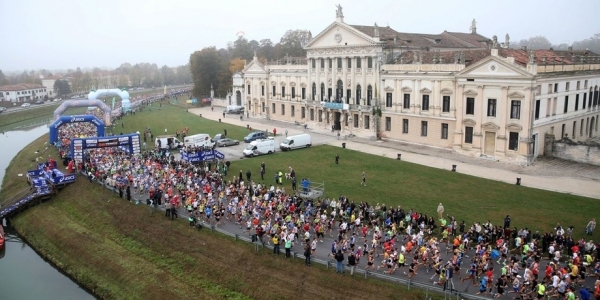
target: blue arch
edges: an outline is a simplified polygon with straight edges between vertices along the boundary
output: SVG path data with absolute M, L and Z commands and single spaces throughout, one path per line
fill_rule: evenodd
M 97 130 L 97 136 L 101 137 L 104 136 L 105 124 L 99 119 L 93 115 L 79 115 L 75 116 L 62 116 L 56 119 L 54 123 L 51 124 L 49 130 L 50 130 L 49 135 L 50 139 L 49 141 L 51 145 L 58 141 L 58 129 L 63 125 L 70 123 L 84 122 L 88 122 L 92 123 L 96 126 Z

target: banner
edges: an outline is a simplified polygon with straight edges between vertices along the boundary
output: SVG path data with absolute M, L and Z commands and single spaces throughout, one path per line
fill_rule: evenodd
M 225 156 L 222 152 L 215 150 L 203 150 L 205 151 L 190 152 L 192 153 L 183 151 L 180 152 L 182 160 L 185 160 L 192 163 L 199 162 L 207 160 L 221 159 L 221 160 L 225 158 Z
M 202 101 L 204 103 L 208 103 L 212 102 L 212 98 L 203 98 Z

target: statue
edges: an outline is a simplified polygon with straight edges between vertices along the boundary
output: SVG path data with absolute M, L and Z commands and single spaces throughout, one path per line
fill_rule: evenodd
M 336 13 L 336 17 L 343 17 L 342 6 L 340 4 L 336 5 L 337 8 Z
M 505 46 L 508 48 L 510 48 L 510 37 L 508 33 L 505 36 Z
M 471 33 L 474 34 L 476 33 L 476 21 L 474 18 L 472 21 L 472 24 L 470 28 Z
M 379 28 L 376 22 L 374 25 L 374 35 L 375 37 L 379 37 Z

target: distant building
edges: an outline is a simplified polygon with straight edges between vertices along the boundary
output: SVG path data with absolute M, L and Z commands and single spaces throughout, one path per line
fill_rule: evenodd
M 44 100 L 47 95 L 47 88 L 41 85 L 35 84 L 17 84 L 13 85 L 6 85 L 0 87 L 0 101 L 23 102 L 36 101 L 40 100 Z
M 281 121 L 306 123 L 309 127 L 338 130 L 344 135 L 351 133 L 364 137 L 375 137 L 449 149 L 465 155 L 520 164 L 530 164 L 543 152 L 548 140 L 566 137 L 579 142 L 600 135 L 598 120 L 599 114 L 600 56 L 590 51 L 567 51 L 511 49 L 508 34 L 501 44 L 495 35 L 491 40 L 477 33 L 474 19 L 469 33 L 445 32 L 438 34 L 419 34 L 398 32 L 388 27 L 350 25 L 345 23 L 340 6 L 336 20 L 306 44 L 307 57 L 286 57 L 277 61 L 261 63 L 256 56 L 240 74 L 243 83 L 236 82 L 233 102 L 241 103 L 251 115 Z

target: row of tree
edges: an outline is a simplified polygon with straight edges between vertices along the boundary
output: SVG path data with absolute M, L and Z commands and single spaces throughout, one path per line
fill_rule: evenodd
M 255 54 L 262 63 L 269 61 L 281 59 L 287 56 L 296 57 L 306 57 L 306 51 L 304 47 L 312 38 L 310 31 L 306 30 L 288 30 L 281 38 L 279 43 L 274 44 L 270 39 L 252 40 L 248 40 L 242 36 L 235 41 L 228 43 L 226 48 L 207 47 L 190 55 L 190 65 L 191 74 L 194 84 L 193 95 L 197 97 L 205 97 L 210 95 L 211 84 L 214 89 L 216 96 L 223 97 L 227 94 L 231 87 L 233 73 L 240 71 L 244 68 L 245 63 L 251 61 Z
M 587 49 L 595 53 L 600 54 L 600 33 L 598 33 L 589 38 L 579 41 L 575 41 L 570 45 L 566 43 L 556 44 L 552 44 L 546 37 L 542 36 L 538 36 L 532 37 L 528 39 L 523 39 L 518 42 L 515 48 L 525 46 L 529 49 L 545 49 L 562 50 L 566 50 L 570 47 L 575 50 L 585 50 Z

